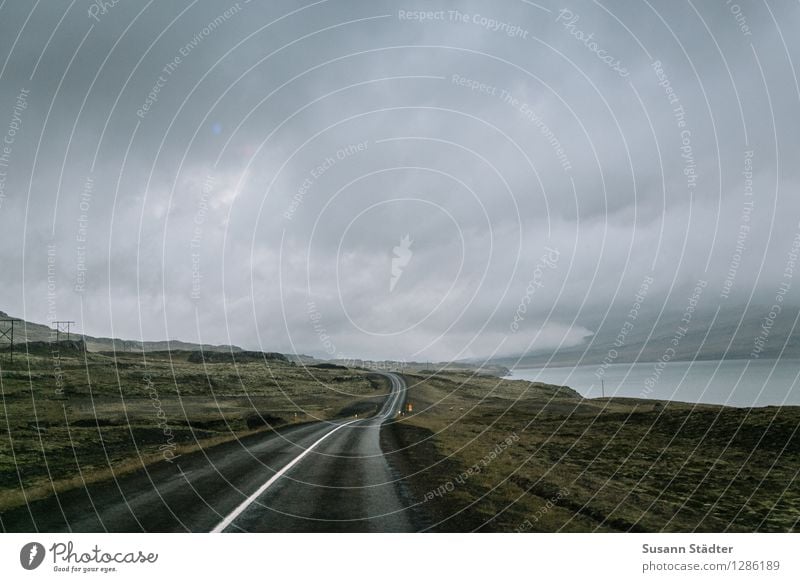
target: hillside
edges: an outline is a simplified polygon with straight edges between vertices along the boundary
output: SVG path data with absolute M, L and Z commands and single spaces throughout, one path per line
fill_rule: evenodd
M 207 351 L 238 352 L 243 350 L 237 346 L 223 345 L 199 344 L 177 340 L 147 341 L 100 337 L 96 337 L 81 334 L 79 329 L 73 326 L 71 332 L 71 339 L 78 340 L 82 338 L 88 351 L 95 352 L 124 352 L 143 351 L 147 352 L 177 350 L 193 351 L 200 350 Z M 23 320 L 14 315 L 9 315 L 0 310 L 0 319 L 21 319 L 15 324 L 14 333 L 14 340 L 15 344 L 39 342 L 52 342 L 56 340 L 55 332 L 51 327 L 37 323 Z M 7 340 L 3 339 L 0 345 L 0 349 L 7 350 Z M 63 340 L 67 338 L 62 333 L 58 339 Z
M 747 308 L 743 306 L 734 306 L 715 312 L 699 312 L 692 314 L 688 325 L 683 321 L 685 313 L 673 311 L 643 314 L 635 322 L 628 319 L 624 311 L 612 311 L 604 321 L 598 316 L 586 318 L 575 323 L 596 332 L 578 345 L 554 350 L 543 349 L 512 357 L 493 359 L 491 363 L 512 367 L 569 366 L 579 364 L 600 364 L 614 349 L 614 363 L 647 362 L 658 361 L 669 350 L 673 361 L 736 359 L 751 359 L 757 340 L 766 339 L 757 353 L 757 358 L 800 357 L 800 337 L 794 327 L 800 312 L 800 308 L 785 306 L 779 317 L 774 319 L 766 337 L 762 325 L 770 311 L 769 306 L 752 305 Z M 628 321 L 632 324 L 621 337 L 621 332 Z

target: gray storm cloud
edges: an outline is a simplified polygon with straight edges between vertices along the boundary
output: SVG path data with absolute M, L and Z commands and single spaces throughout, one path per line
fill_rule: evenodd
M 798 5 L 751 2 L 571 3 L 491 2 L 240 2 L 199 2 L 36 5 L 12 0 L 0 8 L 0 155 L 2 310 L 38 322 L 49 318 L 48 290 L 54 291 L 58 317 L 77 320 L 87 334 L 150 339 L 176 338 L 330 357 L 437 359 L 520 354 L 535 348 L 576 345 L 595 333 L 603 314 L 628 308 L 645 276 L 653 279 L 650 308 L 679 308 L 699 278 L 713 288 L 703 309 L 770 301 L 782 279 L 800 223 L 797 162 L 800 91 L 796 77 Z M 405 235 L 413 242 L 400 268 L 392 262 Z M 541 266 L 548 248 L 558 257 Z

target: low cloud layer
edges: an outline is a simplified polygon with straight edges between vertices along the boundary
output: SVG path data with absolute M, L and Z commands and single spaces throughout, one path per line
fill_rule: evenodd
M 2 310 L 30 320 L 75 319 L 86 334 L 151 339 L 176 338 L 330 357 L 360 357 L 425 360 L 505 355 L 583 342 L 606 314 L 630 308 L 644 279 L 651 278 L 648 309 L 682 309 L 698 280 L 709 282 L 701 309 L 711 312 L 748 302 L 771 303 L 787 275 L 800 227 L 798 164 L 798 5 L 786 3 L 613 3 L 449 2 L 399 5 L 395 2 L 240 2 L 227 5 L 212 2 L 75 4 L 70 8 L 11 2 L 0 8 L 0 139 L 6 139 L 0 162 Z M 796 305 L 796 288 L 785 299 Z

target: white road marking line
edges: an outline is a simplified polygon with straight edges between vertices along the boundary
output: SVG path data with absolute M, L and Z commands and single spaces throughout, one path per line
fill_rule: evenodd
M 275 474 L 256 491 L 243 502 L 232 512 L 221 521 L 211 532 L 216 533 L 222 532 L 261 495 L 283 475 L 323 441 L 337 431 L 359 420 L 352 420 L 335 428 L 320 438 L 294 459 Z

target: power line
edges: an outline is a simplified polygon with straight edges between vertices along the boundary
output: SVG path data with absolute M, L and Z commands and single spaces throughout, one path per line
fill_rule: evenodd
M 70 339 L 70 326 L 76 323 L 73 321 L 53 321 L 52 324 L 55 325 L 56 337 L 56 344 L 58 344 L 60 339 L 60 333 L 65 332 L 67 336 L 67 341 L 71 340 Z
M 13 362 L 14 344 L 14 325 L 16 321 L 22 321 L 18 319 L 0 319 L 0 323 L 5 323 L 10 324 L 10 327 L 4 330 L 0 330 L 0 338 L 6 338 L 10 340 L 10 361 Z

